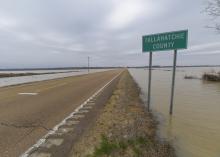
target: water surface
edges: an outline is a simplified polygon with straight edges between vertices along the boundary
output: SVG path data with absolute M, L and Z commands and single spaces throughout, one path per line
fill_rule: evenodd
M 152 104 L 151 108 L 160 122 L 159 127 L 159 135 L 163 138 L 170 140 L 173 144 L 179 157 L 220 157 L 220 83 L 211 82 L 207 82 L 197 79 L 188 80 L 183 78 L 186 74 L 201 77 L 203 72 L 209 71 L 214 68 L 177 68 L 176 79 L 176 83 L 174 105 L 174 113 L 172 117 L 169 116 L 169 108 L 171 87 L 172 69 L 157 69 L 152 71 Z M 143 97 L 146 101 L 147 89 L 147 84 L 148 70 L 142 69 L 130 69 L 129 71 L 142 89 L 144 97 Z M 220 68 L 216 68 L 215 70 L 220 70 Z
M 89 72 L 85 69 L 80 69 L 78 70 L 73 71 L 69 70 L 36 70 L 18 71 L 0 71 L 0 73 L 39 73 L 39 75 L 22 76 L 16 77 L 10 77 L 0 78 L 0 87 L 8 86 L 13 85 L 21 84 L 26 83 L 40 81 L 54 79 L 67 77 L 86 74 Z M 109 70 L 111 69 L 90 69 L 90 73 L 91 73 L 99 72 Z M 52 73 L 50 74 L 43 74 L 44 73 Z M 42 74 L 40 74 L 41 72 Z

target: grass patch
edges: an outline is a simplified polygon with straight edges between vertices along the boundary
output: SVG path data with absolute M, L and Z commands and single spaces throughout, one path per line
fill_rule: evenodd
M 103 134 L 101 138 L 101 142 L 99 146 L 100 147 L 96 147 L 93 154 L 88 156 L 89 157 L 99 157 L 104 155 L 108 155 L 107 156 L 111 154 L 114 150 L 118 148 L 118 145 L 116 143 L 112 142 L 104 135 Z
M 109 139 L 107 136 L 103 135 L 102 135 L 100 144 L 97 148 L 96 146 L 95 149 L 93 153 L 87 156 L 88 157 L 96 157 L 109 156 L 113 154 L 119 154 L 124 152 L 128 150 L 130 150 L 134 157 L 142 157 L 142 150 L 143 148 L 146 149 L 150 148 L 151 141 L 150 143 L 146 138 L 142 137 L 138 137 L 133 139 L 123 140 L 118 140 L 120 141 Z
M 204 73 L 202 77 L 204 79 L 202 80 L 211 81 L 216 81 L 220 82 L 220 72 L 216 73 L 218 72 L 214 72 L 212 73 Z

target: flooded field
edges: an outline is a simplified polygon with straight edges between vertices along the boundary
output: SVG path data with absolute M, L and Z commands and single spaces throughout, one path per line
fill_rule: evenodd
M 220 157 L 220 83 L 212 82 L 206 82 L 199 79 L 184 79 L 184 75 L 191 75 L 201 77 L 202 73 L 209 71 L 214 68 L 177 68 L 176 79 L 176 83 L 174 103 L 174 114 L 171 118 L 169 115 L 169 109 L 171 85 L 172 69 L 156 69 L 152 71 L 152 104 L 151 108 L 160 122 L 159 127 L 159 135 L 163 138 L 170 140 L 173 144 L 179 157 Z M 129 69 L 130 72 L 143 91 L 143 97 L 146 101 L 147 89 L 147 84 L 148 70 L 142 69 Z M 219 67 L 214 69 L 220 71 Z
M 87 74 L 88 72 L 88 70 L 84 69 L 81 69 L 77 70 L 43 70 L 39 70 L 15 71 L 0 71 L 0 73 L 37 73 L 41 75 L 22 76 L 16 77 L 12 77 L 0 78 L 0 87 L 8 86 L 12 85 L 25 83 L 39 81 L 48 80 L 53 79 L 66 77 L 78 75 Z M 110 69 L 90 69 L 90 73 L 99 72 L 108 70 Z M 44 73 L 52 73 L 50 74 L 43 74 Z M 42 76 L 41 74 L 42 73 Z

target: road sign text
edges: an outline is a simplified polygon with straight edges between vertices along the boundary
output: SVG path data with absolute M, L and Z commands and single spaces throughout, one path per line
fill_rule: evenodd
M 189 31 L 175 31 L 177 32 L 172 32 L 156 34 L 151 35 L 143 36 L 142 42 L 143 46 L 143 52 L 155 51 L 170 50 L 181 49 L 185 49 L 187 48 L 188 32 Z

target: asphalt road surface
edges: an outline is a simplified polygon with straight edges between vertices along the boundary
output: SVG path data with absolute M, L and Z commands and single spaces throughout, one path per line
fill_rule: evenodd
M 89 97 L 93 94 L 99 89 L 103 86 L 122 70 L 110 70 L 112 71 L 101 72 L 85 75 L 45 81 L 26 84 L 14 86 L 0 88 L 0 157 L 15 157 L 21 155 L 25 151 L 57 124 L 63 120 L 67 116 L 76 108 Z

